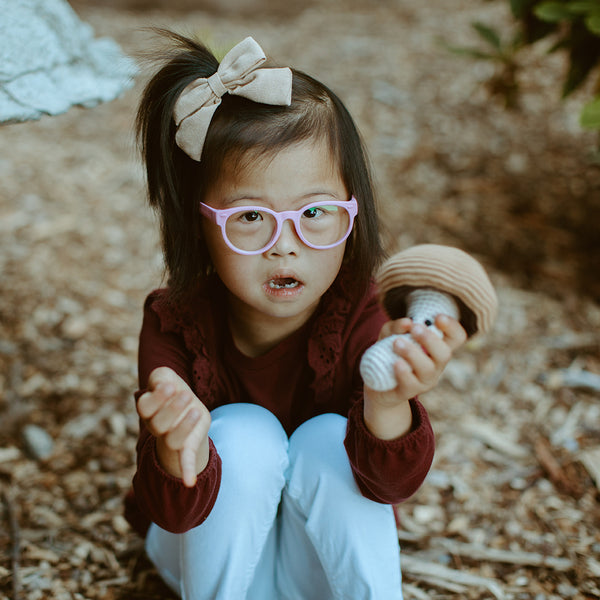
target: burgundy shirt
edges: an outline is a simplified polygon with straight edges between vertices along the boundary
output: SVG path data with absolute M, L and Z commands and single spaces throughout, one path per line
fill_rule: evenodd
M 210 410 L 227 403 L 248 402 L 265 407 L 277 417 L 289 436 L 302 423 L 316 415 L 332 412 L 348 418 L 345 446 L 356 481 L 363 495 L 377 502 L 396 504 L 411 496 L 421 485 L 431 465 L 434 451 L 434 436 L 425 408 L 415 399 L 411 401 L 413 424 L 411 431 L 398 439 L 387 441 L 379 440 L 367 430 L 363 418 L 363 386 L 358 367 L 361 356 L 376 340 L 386 317 L 376 300 L 374 287 L 367 296 L 355 297 L 350 286 L 341 274 L 323 298 L 315 314 L 303 327 L 265 354 L 255 358 L 246 357 L 235 347 L 227 326 L 225 289 L 216 277 L 213 285 L 185 306 L 172 304 L 165 290 L 156 290 L 146 298 L 139 350 L 139 388 L 136 399 L 145 391 L 149 375 L 154 368 L 165 365 L 176 371 Z M 209 462 L 192 489 L 185 487 L 181 480 L 164 471 L 157 458 L 155 440 L 141 421 L 137 448 L 137 466 L 132 488 L 126 498 L 125 516 L 132 526 L 143 536 L 151 521 L 170 532 L 184 532 L 204 522 L 214 505 L 220 484 L 221 462 L 218 452 L 211 440 Z

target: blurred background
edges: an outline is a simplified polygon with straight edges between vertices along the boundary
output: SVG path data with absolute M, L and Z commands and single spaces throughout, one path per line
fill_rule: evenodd
M 45 110 L 41 91 L 36 116 L 10 119 L 0 129 L 0 516 L 0 598 L 57 599 L 171 598 L 142 554 L 142 545 L 121 517 L 122 501 L 134 471 L 137 422 L 132 395 L 136 388 L 136 351 L 144 297 L 164 280 L 155 219 L 145 202 L 144 178 L 133 135 L 136 104 L 149 73 L 141 57 L 157 46 L 147 27 L 165 27 L 197 35 L 215 48 L 228 48 L 251 34 L 276 62 L 304 70 L 330 86 L 348 106 L 364 138 L 374 170 L 386 249 L 390 252 L 425 242 L 455 245 L 473 254 L 488 270 L 500 297 L 500 313 L 494 332 L 469 343 L 450 364 L 439 388 L 423 397 L 437 435 L 437 455 L 431 472 L 421 490 L 398 510 L 406 598 L 492 598 L 544 600 L 600 598 L 600 336 L 600 140 L 594 99 L 598 89 L 598 3 L 489 0 L 381 0 L 308 0 L 302 3 L 269 0 L 72 0 L 73 16 L 91 28 L 89 40 L 109 38 L 132 63 L 114 65 L 122 80 L 112 96 L 71 102 L 88 106 Z M 27 25 L 17 35 L 4 10 L 0 15 L 0 39 L 11 39 L 12 56 L 34 48 Z M 70 32 L 57 28 L 57 43 Z

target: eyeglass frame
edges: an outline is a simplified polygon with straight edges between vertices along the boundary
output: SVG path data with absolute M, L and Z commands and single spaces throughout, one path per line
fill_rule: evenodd
M 242 255 L 257 255 L 265 252 L 272 248 L 280 238 L 285 221 L 289 220 L 293 222 L 295 231 L 301 241 L 311 249 L 324 250 L 333 248 L 343 243 L 349 236 L 354 226 L 354 221 L 358 213 L 358 203 L 353 195 L 350 200 L 317 202 L 310 203 L 296 210 L 277 211 L 261 206 L 238 206 L 226 209 L 216 209 L 200 201 L 200 210 L 201 214 L 219 226 L 226 245 L 235 252 Z M 267 244 L 258 250 L 249 251 L 238 248 L 229 240 L 226 231 L 226 222 L 230 216 L 239 212 L 252 212 L 252 211 L 269 213 L 275 220 L 276 224 L 275 232 Z M 348 228 L 343 237 L 334 243 L 323 246 L 317 246 L 309 242 L 302 233 L 300 225 L 300 218 L 306 210 L 325 206 L 334 206 L 344 208 L 350 216 Z

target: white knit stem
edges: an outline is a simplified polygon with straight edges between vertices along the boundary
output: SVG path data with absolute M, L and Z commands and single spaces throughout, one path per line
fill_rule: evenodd
M 392 367 L 399 358 L 392 348 L 396 339 L 403 336 L 412 341 L 410 334 L 403 334 L 390 336 L 379 341 L 369 348 L 363 355 L 360 365 L 360 372 L 365 384 L 372 389 L 379 391 L 386 391 L 394 389 L 398 384 Z M 454 299 L 451 295 L 429 288 L 415 289 L 407 295 L 407 316 L 417 323 L 425 324 L 440 337 L 444 336 L 433 324 L 436 316 L 443 314 L 458 319 L 460 314 L 458 306 Z

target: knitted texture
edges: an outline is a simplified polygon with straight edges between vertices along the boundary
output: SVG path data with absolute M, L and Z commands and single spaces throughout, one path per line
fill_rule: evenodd
M 445 314 L 459 320 L 469 335 L 490 330 L 497 313 L 497 295 L 483 267 L 470 255 L 459 249 L 441 245 L 427 244 L 412 247 L 389 258 L 380 270 L 376 278 L 379 289 L 380 300 L 392 320 L 406 315 L 416 323 L 424 323 L 442 338 L 441 332 L 433 325 L 436 315 Z M 393 335 L 377 342 L 364 353 L 360 365 L 360 372 L 365 384 L 372 389 L 382 391 L 394 389 L 397 384 L 393 366 L 399 358 L 392 348 L 399 335 Z M 412 339 L 409 334 L 404 334 L 408 339 Z
M 394 297 L 394 302 L 405 302 L 404 295 L 388 294 L 395 290 L 427 287 L 437 289 L 453 295 L 459 300 L 474 314 L 476 323 L 473 331 L 467 331 L 471 336 L 477 331 L 485 333 L 490 330 L 497 313 L 497 297 L 493 287 L 484 269 L 475 259 L 465 252 L 456 248 L 432 244 L 425 244 L 412 247 L 389 258 L 378 273 L 377 278 L 381 301 L 388 313 L 394 311 L 389 302 L 389 298 Z M 385 298 L 389 295 L 387 303 Z
M 394 341 L 401 337 L 412 340 L 410 334 L 403 334 L 389 336 L 372 345 L 363 355 L 360 365 L 360 372 L 365 384 L 372 389 L 379 391 L 387 391 L 395 388 L 397 384 L 393 368 L 394 363 L 400 358 L 393 350 Z M 427 288 L 414 290 L 407 296 L 407 315 L 416 323 L 425 324 L 441 338 L 443 334 L 433 325 L 436 315 L 443 314 L 455 318 L 459 318 L 459 307 L 450 294 Z
M 407 295 L 407 310 L 406 315 L 415 323 L 425 324 L 442 338 L 443 334 L 435 327 L 434 322 L 437 315 L 443 314 L 459 320 L 460 314 L 458 306 L 452 295 L 430 288 L 423 288 L 414 290 Z

